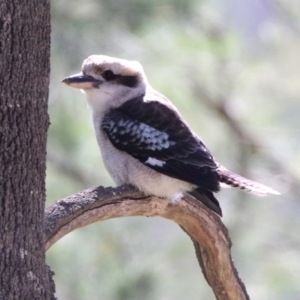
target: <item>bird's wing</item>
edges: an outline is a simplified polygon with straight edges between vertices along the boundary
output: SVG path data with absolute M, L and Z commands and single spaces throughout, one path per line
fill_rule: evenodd
M 171 103 L 161 95 L 159 95 L 159 101 L 155 100 L 150 100 L 142 96 L 128 101 L 116 109 L 110 110 L 104 118 L 101 126 L 106 133 L 112 144 L 118 149 L 126 152 L 149 167 L 159 172 L 174 178 L 189 182 L 207 190 L 215 192 L 219 190 L 219 184 L 218 175 L 216 171 L 217 165 L 212 155 L 203 143 L 188 127 Z M 154 94 L 152 99 L 158 98 L 157 94 Z

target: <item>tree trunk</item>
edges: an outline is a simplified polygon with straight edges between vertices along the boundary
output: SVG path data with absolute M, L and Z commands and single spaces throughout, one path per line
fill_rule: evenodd
M 46 139 L 49 123 L 47 109 L 49 75 L 50 41 L 50 9 L 48 0 L 35 0 L 31 1 L 15 0 L 1 0 L 0 5 L 0 299 L 54 299 L 54 286 L 45 261 L 43 221 L 45 200 Z

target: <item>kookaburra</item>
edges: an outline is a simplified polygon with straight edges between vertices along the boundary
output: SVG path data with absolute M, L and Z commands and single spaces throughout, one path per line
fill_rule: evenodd
M 88 103 L 92 110 L 94 125 L 98 143 L 102 154 L 104 165 L 117 185 L 130 184 L 147 194 L 176 200 L 181 198 L 184 192 L 188 192 L 218 214 L 223 215 L 217 199 L 212 194 L 219 191 L 221 183 L 261 196 L 278 193 L 271 188 L 247 179 L 231 172 L 218 163 L 203 142 L 192 130 L 182 117 L 174 105 L 164 96 L 151 87 L 140 63 L 101 55 L 93 55 L 84 60 L 81 73 L 63 79 L 64 84 L 83 90 L 86 94 Z

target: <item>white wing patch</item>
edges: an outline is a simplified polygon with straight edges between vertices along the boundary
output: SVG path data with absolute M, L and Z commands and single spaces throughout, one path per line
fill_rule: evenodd
M 149 164 L 153 166 L 157 166 L 162 167 L 164 166 L 165 162 L 157 159 L 155 158 L 149 157 L 147 161 L 145 163 Z
M 224 183 L 220 182 L 220 187 L 223 188 L 231 188 L 231 186 Z

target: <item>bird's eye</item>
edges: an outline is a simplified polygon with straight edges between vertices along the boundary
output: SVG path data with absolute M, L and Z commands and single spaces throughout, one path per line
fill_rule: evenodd
M 106 70 L 106 71 L 102 73 L 103 78 L 108 81 L 113 80 L 115 78 L 115 74 L 110 70 Z

